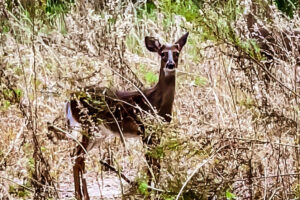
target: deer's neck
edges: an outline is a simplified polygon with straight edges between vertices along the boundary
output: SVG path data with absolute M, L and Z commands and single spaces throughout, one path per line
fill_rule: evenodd
M 161 69 L 158 83 L 153 88 L 148 91 L 150 91 L 147 96 L 147 97 L 152 105 L 158 110 L 158 114 L 163 117 L 167 122 L 171 121 L 171 117 L 172 107 L 174 99 L 175 93 L 175 72 L 174 75 L 165 76 L 163 71 L 162 70 L 164 69 Z
M 165 77 L 163 73 L 160 73 L 160 77 L 158 82 L 156 86 L 155 85 L 157 91 L 161 94 L 162 102 L 163 100 L 162 104 L 168 103 L 169 102 L 173 102 L 174 98 L 175 90 L 175 74 L 170 76 Z
M 172 107 L 174 99 L 175 93 L 175 72 L 174 75 L 165 76 L 164 73 L 163 69 L 161 69 L 158 82 L 154 87 L 147 89 L 143 91 L 144 94 L 151 104 L 151 105 L 157 109 L 159 115 L 163 117 L 166 121 L 170 122 L 171 121 L 171 117 Z M 149 107 L 146 102 L 142 99 L 145 98 L 138 92 L 137 91 L 133 92 L 123 92 L 117 91 L 116 93 L 119 98 L 125 101 L 135 104 L 137 104 L 142 108 L 149 111 Z

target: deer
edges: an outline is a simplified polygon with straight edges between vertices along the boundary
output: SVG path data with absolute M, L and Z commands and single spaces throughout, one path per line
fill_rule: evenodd
M 161 44 L 157 38 L 145 36 L 145 47 L 151 52 L 157 53 L 160 57 L 161 63 L 159 75 L 159 79 L 155 86 L 150 88 L 138 91 L 119 91 L 107 88 L 89 87 L 85 87 L 85 93 L 81 93 L 76 96 L 67 102 L 66 109 L 67 120 L 70 122 L 76 122 L 86 129 L 87 133 L 82 134 L 81 144 L 77 146 L 75 163 L 73 167 L 73 171 L 75 190 L 75 197 L 78 199 L 89 199 L 86 181 L 82 174 L 85 170 L 84 156 L 85 150 L 90 144 L 90 136 L 95 127 L 100 126 L 101 132 L 104 132 L 122 137 L 128 137 L 144 135 L 145 129 L 139 115 L 144 111 L 156 114 L 168 123 L 172 120 L 172 110 L 175 94 L 176 70 L 178 63 L 180 53 L 187 41 L 189 31 L 183 35 L 173 44 Z M 151 158 L 146 155 L 146 159 L 150 164 L 157 161 L 151 161 Z M 151 143 L 151 139 L 147 141 Z

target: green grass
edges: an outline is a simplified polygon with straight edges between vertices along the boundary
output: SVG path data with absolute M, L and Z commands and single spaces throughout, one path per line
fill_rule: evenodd
M 208 84 L 208 80 L 204 77 L 200 76 L 198 76 L 194 79 L 194 83 L 197 87 L 198 86 L 202 87 L 207 85 Z
M 187 21 L 191 22 L 198 19 L 200 17 L 198 9 L 194 2 L 191 0 L 175 0 L 177 1 L 169 0 L 163 0 L 158 2 L 161 9 L 165 14 L 170 16 L 174 15 L 174 14 L 183 16 Z
M 158 78 L 158 74 L 154 73 L 155 72 L 149 71 L 147 70 L 145 65 L 141 64 L 140 65 L 139 70 L 139 74 L 141 74 L 141 77 L 142 75 L 144 81 L 149 85 L 152 85 L 158 82 L 159 76 Z
M 131 33 L 127 35 L 125 43 L 127 48 L 133 53 L 135 54 L 142 55 L 142 46 L 141 46 L 139 37 L 134 33 Z
M 291 18 L 295 17 L 294 16 L 294 14 L 300 6 L 299 0 L 275 0 L 275 3 L 278 9 L 285 14 Z
M 157 21 L 157 9 L 156 5 L 152 2 L 148 2 L 142 6 L 140 6 L 142 7 L 137 9 L 137 19 L 145 19 L 143 18 L 151 19 L 153 21 Z

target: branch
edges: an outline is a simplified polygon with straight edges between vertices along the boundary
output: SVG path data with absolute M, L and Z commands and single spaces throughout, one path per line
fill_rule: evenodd
M 33 193 L 36 192 L 30 188 L 27 187 L 12 180 L 8 178 L 1 176 L 0 177 L 1 178 L 7 180 L 25 189 Z
M 204 160 L 203 161 L 203 162 L 199 164 L 189 177 L 187 179 L 181 188 L 176 198 L 176 200 L 178 200 L 187 184 L 200 168 L 210 161 L 210 160 L 214 158 L 217 153 L 225 147 L 229 145 L 226 145 L 222 147 L 217 150 L 208 158 Z
M 120 172 L 115 168 L 107 163 L 101 160 L 100 159 L 99 163 L 108 168 L 114 172 L 121 176 L 121 178 L 125 180 L 125 181 L 131 185 L 133 185 L 133 186 L 137 184 L 137 183 L 130 180 L 122 173 L 118 173 Z
M 73 135 L 62 129 L 53 125 L 49 125 L 48 123 L 48 130 L 54 129 L 52 130 L 58 131 L 64 134 L 68 137 L 72 139 L 82 148 L 88 158 L 88 153 L 87 151 L 83 146 L 80 141 L 77 140 Z
M 300 173 L 292 173 L 288 174 L 284 174 L 274 175 L 267 176 L 255 177 L 251 177 L 251 179 L 262 179 L 271 178 L 275 178 L 285 176 L 299 176 L 300 174 Z M 244 178 L 246 179 L 242 179 L 234 180 L 234 182 L 238 182 L 247 181 L 250 179 L 248 178 Z

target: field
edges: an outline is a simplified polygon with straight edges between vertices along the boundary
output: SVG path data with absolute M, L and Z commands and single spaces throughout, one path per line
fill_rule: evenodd
M 101 131 L 94 134 L 95 146 L 86 156 L 85 175 L 90 199 L 162 199 L 169 200 L 186 199 L 300 199 L 300 193 L 300 38 L 300 4 L 296 1 L 279 1 L 259 0 L 247 1 L 231 0 L 227 1 L 167 0 L 133 0 L 119 1 L 115 0 L 93 1 L 54 0 L 18 1 L 0 1 L 0 194 L 0 199 L 74 199 L 73 173 L 74 153 L 84 131 L 80 129 L 71 129 L 66 125 L 65 106 L 73 94 L 85 87 L 105 87 L 128 91 L 153 87 L 159 79 L 160 56 L 147 50 L 145 43 L 145 36 L 157 37 L 162 44 L 173 43 L 185 33 L 189 32 L 187 43 L 181 51 L 176 76 L 176 91 L 172 114 L 172 121 L 168 123 L 152 114 L 144 119 L 145 133 L 156 135 L 160 139 L 155 145 L 147 146 L 140 137 L 126 139 L 124 143 L 120 138 L 112 136 L 105 137 Z M 148 165 L 145 154 L 160 161 L 160 171 L 153 170 L 156 181 L 149 185 Z M 131 181 L 126 181 L 121 174 Z M 294 3 L 292 7 L 287 2 Z

